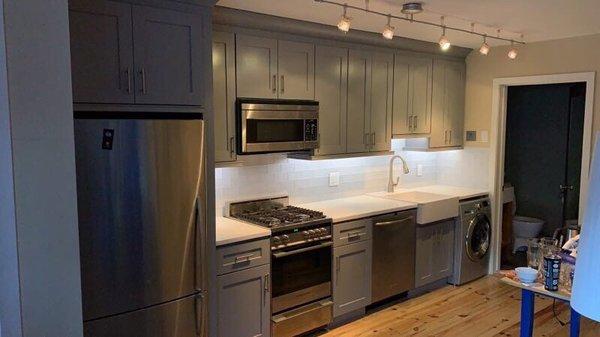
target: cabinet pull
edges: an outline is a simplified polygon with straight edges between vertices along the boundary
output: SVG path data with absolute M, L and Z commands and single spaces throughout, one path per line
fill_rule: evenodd
M 414 130 L 416 131 L 418 128 L 418 116 L 414 116 Z
M 340 266 L 340 257 L 338 257 L 340 256 L 336 257 L 336 272 L 338 275 L 341 267 Z M 339 278 L 340 277 L 336 277 L 336 285 Z
M 128 67 L 125 71 L 125 74 L 127 82 L 127 86 L 126 91 L 127 93 L 131 93 L 131 73 L 129 68 Z
M 235 139 L 232 135 L 232 137 L 230 137 L 229 142 L 229 146 L 230 154 L 232 157 L 235 152 L 234 138 Z
M 447 132 L 449 131 L 445 130 L 444 133 L 444 144 L 447 144 Z
M 250 260 L 254 255 L 255 254 L 248 254 L 246 255 L 237 256 L 236 255 L 234 264 L 236 264 L 244 262 L 249 262 Z
M 285 90 L 284 79 L 284 75 L 281 75 L 281 93 L 283 94 Z
M 270 292 L 270 286 L 269 279 L 270 281 L 270 276 L 267 272 L 264 277 L 264 284 L 263 301 L 266 306 L 269 290 Z
M 144 67 L 142 67 L 140 73 L 142 82 L 142 86 L 141 90 L 142 94 L 146 94 L 147 93 L 146 82 L 146 72 Z
M 363 137 L 363 143 L 367 146 L 369 146 L 370 145 L 369 140 L 370 142 L 369 133 L 365 133 Z
M 408 125 L 409 131 L 412 131 L 412 122 L 413 116 L 409 116 L 408 119 Z
M 452 130 L 449 130 L 448 144 L 450 144 L 451 146 L 452 142 Z
M 372 140 L 371 145 L 374 146 L 375 144 L 375 134 L 377 133 L 373 132 L 371 136 L 372 138 Z
M 273 75 L 273 79 L 272 88 L 273 93 L 276 93 L 277 91 L 277 76 L 275 75 Z

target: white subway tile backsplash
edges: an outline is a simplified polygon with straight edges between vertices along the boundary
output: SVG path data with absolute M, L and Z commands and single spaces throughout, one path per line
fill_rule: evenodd
M 310 161 L 288 159 L 281 155 L 262 155 L 242 158 L 245 166 L 235 167 L 217 168 L 215 177 L 217 206 L 219 215 L 228 202 L 256 198 L 285 195 L 289 195 L 294 204 L 347 197 L 385 190 L 387 187 L 390 156 L 349 158 L 345 159 Z M 436 152 L 403 152 L 404 140 L 392 140 L 392 149 L 406 160 L 411 172 L 404 176 L 399 160 L 395 166 L 395 175 L 400 177 L 400 186 L 408 188 L 436 184 L 487 188 L 489 151 L 484 148 L 468 148 L 463 150 Z M 340 185 L 333 187 L 329 187 L 329 176 L 330 172 L 340 172 Z M 417 176 L 417 165 L 422 165 L 423 171 L 422 176 Z

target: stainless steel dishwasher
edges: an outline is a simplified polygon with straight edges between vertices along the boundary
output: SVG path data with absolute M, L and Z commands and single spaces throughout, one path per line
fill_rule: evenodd
M 385 215 L 373 218 L 372 284 L 372 303 L 377 302 L 386 298 L 403 293 L 414 288 L 415 280 L 416 215 L 416 210 L 410 210 Z

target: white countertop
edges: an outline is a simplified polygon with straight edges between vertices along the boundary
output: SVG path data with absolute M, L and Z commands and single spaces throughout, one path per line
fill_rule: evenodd
M 437 194 L 448 196 L 457 197 L 461 200 L 467 199 L 475 197 L 484 196 L 489 194 L 488 190 L 481 189 L 477 189 L 444 185 L 431 185 L 427 186 L 413 188 L 396 188 L 395 193 L 403 192 L 416 191 Z M 377 192 L 368 195 L 377 196 L 381 196 L 387 194 L 387 192 Z
M 327 216 L 332 218 L 334 223 L 352 220 L 379 215 L 387 213 L 416 208 L 417 204 L 407 202 L 380 198 L 366 195 L 337 199 L 309 203 L 298 205 L 300 207 L 320 211 Z
M 220 246 L 228 244 L 270 236 L 271 232 L 269 229 L 255 225 L 250 224 L 230 218 L 222 217 L 216 217 L 216 246 Z

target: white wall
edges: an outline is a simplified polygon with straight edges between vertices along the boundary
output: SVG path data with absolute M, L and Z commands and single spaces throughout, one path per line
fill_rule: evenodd
M 0 96 L 2 100 L 0 108 L 0 154 L 3 160 L 0 164 L 0 187 L 10 187 L 9 166 L 12 166 L 14 188 L 3 191 L 2 198 L 10 203 L 10 193 L 14 196 L 14 211 L 2 207 L 2 224 L 0 228 L 0 277 L 3 282 L 9 276 L 6 284 L 0 284 L 0 319 L 5 337 L 77 337 L 82 335 L 82 327 L 74 147 L 70 63 L 68 5 L 67 0 L 3 0 L 2 14 L 4 32 L 0 37 L 0 44 L 6 48 L 0 56 L 0 83 Z M 6 123 L 7 110 L 10 115 L 10 136 Z M 14 265 L 14 248 L 18 253 L 18 265 Z M 11 297 L 4 297 L 5 288 L 9 290 Z M 1 77 L 6 68 L 8 81 Z M 15 287 L 20 296 L 12 297 Z M 15 313 L 9 310 L 16 307 Z M 14 276 L 18 272 L 18 281 Z
M 217 211 L 222 213 L 226 204 L 232 201 L 259 198 L 268 196 L 289 195 L 293 204 L 340 198 L 386 190 L 388 181 L 389 156 L 310 161 L 287 159 L 282 155 L 267 155 L 254 158 L 254 165 L 241 167 L 216 168 L 216 187 Z M 403 152 L 404 140 L 393 140 L 392 145 L 395 152 L 403 156 L 407 161 L 411 171 L 409 175 L 402 175 L 401 164 L 397 161 L 395 175 L 401 177 L 400 186 L 405 188 L 436 184 L 444 184 L 458 186 L 487 188 L 488 159 L 487 148 L 437 152 Z M 340 185 L 336 187 L 328 187 L 330 172 L 340 172 Z M 423 165 L 423 176 L 417 176 L 417 165 Z

